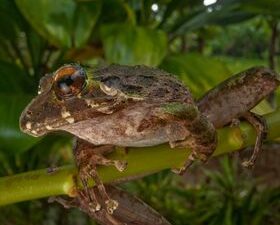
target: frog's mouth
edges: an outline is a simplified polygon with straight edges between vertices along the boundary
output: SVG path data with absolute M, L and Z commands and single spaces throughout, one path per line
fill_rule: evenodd
M 32 112 L 27 108 L 21 115 L 20 117 L 19 124 L 21 131 L 27 134 L 35 137 L 39 137 L 45 135 L 50 132 L 59 130 L 59 126 L 60 127 L 64 126 L 70 123 L 68 122 L 74 118 L 66 118 L 65 120 L 61 120 L 61 118 L 55 119 L 49 119 L 49 121 L 43 120 L 44 122 L 39 122 L 42 121 L 42 120 L 35 117 L 34 116 Z
M 61 108 L 56 104 L 54 103 L 50 106 L 49 102 L 53 101 L 46 94 L 42 94 L 36 98 L 31 101 L 22 113 L 19 120 L 19 124 L 21 131 L 27 134 L 35 137 L 39 137 L 44 135 L 52 131 L 59 130 L 59 127 L 69 124 L 70 122 L 74 122 L 74 118 L 67 112 L 62 112 Z
M 30 118 L 29 118 L 28 114 L 24 113 L 23 112 L 20 118 L 19 124 L 21 131 L 27 134 L 35 137 L 39 137 L 45 135 L 48 131 L 45 126 L 37 122 L 35 122 Z
M 69 121 L 66 120 L 64 121 L 60 119 L 58 119 L 46 122 L 40 123 L 41 122 L 36 122 L 30 117 L 26 113 L 22 113 L 21 117 L 20 118 L 20 127 L 21 131 L 29 135 L 36 137 L 38 137 L 46 135 L 46 134 L 51 132 L 60 130 L 59 128 L 69 124 Z M 67 119 L 69 120 L 73 119 L 71 118 Z

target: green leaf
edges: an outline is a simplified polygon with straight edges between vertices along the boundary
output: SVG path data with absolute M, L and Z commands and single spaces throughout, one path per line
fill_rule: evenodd
M 238 0 L 241 4 L 241 9 L 245 11 L 255 13 L 264 15 L 269 16 L 271 16 L 279 18 L 280 16 L 280 1 L 278 0 L 265 0 L 267 1 L 259 0 L 254 0 L 253 5 L 252 2 L 249 0 Z
M 152 30 L 147 28 L 141 27 L 137 27 L 124 24 L 116 24 L 112 25 L 107 25 L 102 27 L 101 32 L 101 37 L 104 46 L 106 59 L 111 63 L 116 63 L 129 65 L 142 64 L 150 66 L 157 66 L 161 62 L 164 57 L 166 53 L 167 47 L 167 39 L 166 35 L 163 31 L 157 30 Z
M 0 32 L 0 36 L 8 40 L 13 39 L 14 41 L 17 37 L 17 30 L 23 26 L 22 19 L 22 17 L 18 11 L 13 1 L 5 0 L 1 0 L 0 9 L 0 30 L 5 32 Z
M 24 151 L 36 143 L 40 139 L 36 139 L 22 133 L 19 128 L 19 120 L 20 114 L 31 98 L 27 94 L 23 94 L 33 90 L 30 83 L 31 79 L 18 67 L 14 64 L 3 62 L 0 61 L 1 80 L 0 85 L 0 119 L 0 149 L 12 153 Z
M 19 40 L 19 36 L 23 34 L 23 31 L 26 26 L 25 20 L 24 19 L 18 10 L 16 6 L 14 1 L 6 0 L 1 0 L 0 3 L 0 30 L 3 32 L 0 32 L 0 59 L 3 61 L 13 61 L 12 50 L 10 49 L 14 49 L 16 44 Z
M 72 0 L 58 0 L 54 1 L 40 0 L 16 0 L 16 3 L 19 9 L 35 30 L 43 36 L 47 40 L 53 44 L 61 47 L 65 47 L 69 48 L 73 46 L 80 47 L 89 39 L 91 32 L 99 14 L 101 4 L 100 1 L 84 2 L 79 2 Z
M 189 87 L 192 93 L 196 97 L 203 95 L 207 91 L 219 83 L 227 78 L 232 74 L 225 65 L 218 60 L 212 58 L 206 57 L 196 54 L 191 54 L 180 54 L 168 56 L 162 63 L 160 67 L 167 71 L 172 73 L 178 75 L 180 79 L 184 82 L 185 85 Z
M 41 60 L 42 60 L 45 48 L 47 43 L 35 30 L 30 27 L 30 28 L 26 33 L 26 37 L 28 49 L 31 58 L 32 64 L 32 65 L 35 71 L 34 70 L 35 74 L 37 71 L 35 70 L 39 68 L 37 67 L 40 67 Z
M 74 40 L 74 46 L 78 47 L 82 46 L 86 43 L 90 36 L 93 28 L 99 16 L 101 9 L 101 1 L 81 1 L 77 6 L 77 8 L 75 12 L 74 21 L 74 30 L 73 34 Z
M 201 28 L 207 25 L 219 25 L 223 26 L 244 21 L 254 17 L 256 13 L 249 11 L 244 10 L 240 10 L 240 2 L 238 1 L 228 2 L 226 1 L 221 3 L 219 2 L 208 7 L 202 6 L 190 11 L 179 17 L 169 29 L 170 32 L 172 32 L 172 35 L 181 35 L 187 32 Z
M 20 152 L 24 151 L 28 149 L 41 139 L 38 138 L 34 138 L 28 135 L 22 133 L 19 128 L 19 118 L 22 111 L 27 104 L 31 100 L 30 96 L 24 95 L 0 94 L 0 119 L 1 117 L 0 126 L 0 135 L 1 151 L 3 150 L 12 154 L 16 152 Z
M 0 62 L 0 75 L 1 79 L 0 86 L 0 93 L 22 93 L 28 90 L 30 90 L 30 80 L 28 76 L 24 73 L 22 69 L 17 66 L 17 65 L 1 61 Z
M 46 39 L 50 41 L 50 42 L 59 46 L 67 47 L 71 47 L 71 41 L 72 19 L 74 18 L 75 10 L 75 5 L 74 1 L 70 0 L 58 0 L 54 1 L 42 0 L 16 0 L 16 3 L 19 9 L 25 17 L 33 27 L 38 32 Z

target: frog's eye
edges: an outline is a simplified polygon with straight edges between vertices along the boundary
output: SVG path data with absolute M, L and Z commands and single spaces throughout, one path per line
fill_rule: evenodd
M 83 89 L 85 87 L 87 78 L 84 69 L 77 65 L 66 65 L 68 66 L 64 66 L 55 72 L 54 77 L 54 88 L 56 95 L 60 98 L 67 98 L 78 95 Z

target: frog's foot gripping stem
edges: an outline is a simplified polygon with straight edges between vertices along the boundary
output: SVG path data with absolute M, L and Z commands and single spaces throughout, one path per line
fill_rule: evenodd
M 211 156 L 207 153 L 209 152 L 201 153 L 199 153 L 195 151 L 191 151 L 193 152 L 188 156 L 188 158 L 184 164 L 184 165 L 177 169 L 172 169 L 172 172 L 179 175 L 183 175 L 194 162 L 194 161 L 199 160 L 205 163 L 208 159 Z M 207 150 L 208 152 L 208 149 Z
M 87 142 L 83 141 L 79 139 L 76 143 L 75 153 L 75 157 L 78 168 L 79 173 L 79 177 L 85 190 L 86 195 L 87 195 L 93 210 L 95 211 L 99 211 L 105 203 L 105 208 L 109 214 L 113 214 L 114 210 L 118 207 L 118 202 L 110 198 L 106 191 L 104 185 L 99 176 L 97 172 L 97 165 L 111 166 L 115 166 L 119 171 L 123 171 L 126 167 L 127 163 L 123 161 L 117 160 L 111 160 L 104 157 L 103 154 L 108 153 L 114 150 L 113 146 L 95 146 Z M 90 180 L 94 180 L 96 186 L 100 196 L 103 201 L 101 206 L 97 201 L 95 192 L 90 190 L 89 186 Z
M 266 138 L 268 129 L 267 126 L 266 121 L 260 116 L 251 112 L 247 112 L 243 117 L 245 119 L 254 127 L 257 133 L 257 136 L 254 148 L 253 153 L 249 160 L 242 163 L 243 166 L 248 168 L 253 167 L 255 163 L 257 158 L 260 153 L 262 147 L 263 141 Z
M 195 158 L 193 154 L 191 153 L 188 158 L 186 162 L 185 161 L 184 165 L 179 168 L 172 169 L 172 172 L 178 175 L 183 175 L 187 170 L 193 163 L 195 160 Z

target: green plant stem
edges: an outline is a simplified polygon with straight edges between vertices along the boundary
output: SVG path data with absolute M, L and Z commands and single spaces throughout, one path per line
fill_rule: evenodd
M 4 205 L 22 201 L 35 199 L 49 196 L 65 194 L 71 196 L 75 196 L 75 176 L 77 172 L 74 166 L 66 166 L 58 168 L 52 172 L 48 172 L 47 169 L 33 171 L 12 176 L 4 177 L 0 178 L 0 205 Z M 181 149 L 170 149 L 169 144 L 151 147 L 139 148 L 128 148 L 128 152 L 124 152 L 122 149 L 118 149 L 108 157 L 112 158 L 124 160 L 128 161 L 128 168 L 123 172 L 119 172 L 113 167 L 99 167 L 98 172 L 102 180 L 106 183 L 130 180 L 137 177 L 153 173 L 170 168 L 177 168 L 183 165 L 191 150 Z M 218 147 L 213 155 L 220 155 L 241 149 L 254 143 L 256 135 L 256 133 L 252 126 L 243 121 L 238 127 L 228 127 L 218 130 Z M 265 116 L 269 131 L 268 140 L 274 140 L 280 136 L 280 108 L 278 110 Z

